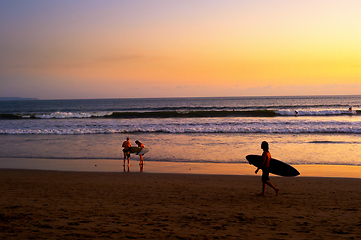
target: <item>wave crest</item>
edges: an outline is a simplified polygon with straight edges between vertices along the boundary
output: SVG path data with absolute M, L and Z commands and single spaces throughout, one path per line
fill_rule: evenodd
M 125 118 L 123 119 L 132 118 L 205 118 L 228 117 L 270 117 L 293 116 L 295 111 L 287 110 L 257 110 L 235 111 L 231 110 L 213 111 L 185 111 L 160 111 L 138 112 L 111 112 L 107 111 L 95 112 L 59 112 L 47 113 L 25 114 L 0 114 L 0 119 L 14 120 L 17 119 L 60 119 L 83 118 Z M 361 115 L 361 110 L 351 112 L 336 110 L 324 110 L 320 111 L 312 110 L 308 111 L 304 110 L 298 112 L 298 116 L 328 116 L 357 115 Z

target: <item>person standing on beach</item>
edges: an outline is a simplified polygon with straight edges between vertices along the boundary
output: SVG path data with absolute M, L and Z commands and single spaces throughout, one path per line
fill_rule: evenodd
M 262 155 L 262 161 L 260 165 L 255 172 L 257 174 L 260 168 L 261 170 L 262 168 L 262 192 L 259 194 L 257 195 L 261 196 L 265 196 L 265 191 L 266 185 L 267 185 L 274 189 L 276 193 L 277 196 L 279 192 L 279 189 L 274 186 L 270 181 L 269 176 L 269 169 L 270 165 L 271 155 L 269 151 L 269 146 L 267 142 L 265 141 L 263 141 L 261 145 L 261 149 L 264 151 Z
M 126 160 L 127 157 L 128 161 L 128 168 L 130 164 L 130 147 L 133 145 L 131 145 L 129 137 L 127 137 L 126 141 L 124 141 L 122 145 L 123 149 L 124 157 L 124 165 L 122 166 L 125 166 Z
M 144 144 L 137 140 L 135 142 L 141 150 L 146 147 L 144 145 Z M 143 154 L 138 155 L 140 156 L 140 161 L 139 165 L 143 165 L 144 163 L 143 158 Z

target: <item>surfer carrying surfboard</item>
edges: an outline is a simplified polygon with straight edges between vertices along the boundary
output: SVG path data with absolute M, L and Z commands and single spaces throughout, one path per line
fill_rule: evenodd
M 141 150 L 146 147 L 144 145 L 144 144 L 137 140 L 135 142 Z M 143 157 L 144 154 L 139 154 L 140 158 L 140 162 L 139 165 L 143 165 L 144 164 Z
M 126 160 L 127 157 L 128 161 L 128 168 L 130 164 L 130 147 L 133 145 L 131 145 L 129 137 L 127 137 L 126 141 L 124 141 L 122 145 L 123 149 L 124 157 L 124 165 L 122 166 L 125 166 Z
M 279 192 L 279 189 L 274 186 L 270 181 L 269 176 L 269 169 L 270 165 L 271 155 L 269 151 L 269 144 L 265 141 L 263 141 L 261 145 L 261 149 L 264 151 L 262 155 L 262 161 L 260 165 L 255 172 L 257 174 L 260 168 L 261 170 L 262 168 L 262 192 L 259 194 L 257 195 L 261 196 L 265 196 L 265 191 L 266 185 L 267 185 L 274 189 L 276 193 L 277 196 Z

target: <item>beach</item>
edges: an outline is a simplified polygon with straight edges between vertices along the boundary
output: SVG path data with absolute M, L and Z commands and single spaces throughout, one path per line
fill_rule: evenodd
M 0 102 L 0 233 L 0 239 L 207 239 L 361 239 L 361 151 L 361 127 L 360 96 L 315 96 L 311 97 L 242 97 L 208 98 L 52 100 Z M 296 168 L 301 174 L 296 177 L 283 177 L 271 175 L 271 182 L 281 190 L 277 197 L 271 188 L 267 188 L 265 197 L 256 196 L 262 191 L 261 174 L 255 175 L 256 168 L 248 163 L 246 156 L 250 154 L 262 154 L 261 141 L 268 141 L 273 158 L 280 160 Z M 123 165 L 122 143 L 128 136 L 134 145 L 137 139 L 151 150 L 144 156 L 145 166 L 139 167 L 139 156 L 132 155 L 129 168 Z M 356 111 L 351 114 L 346 110 L 352 105 Z M 295 109 L 299 114 L 294 117 Z
M 359 25 L 361 1 L 311 1 L 24 1 L 0 1 L 0 240 L 17 239 L 309 239 L 361 239 L 361 62 Z
M 265 197 L 256 196 L 261 190 L 261 176 L 202 174 L 126 172 L 90 172 L 35 170 L 1 169 L 0 174 L 0 235 L 2 239 L 118 239 L 122 238 L 139 239 L 322 239 L 361 239 L 360 178 L 318 177 L 295 177 L 289 178 L 271 176 L 271 180 L 280 190 L 280 194 L 276 197 L 272 189 L 267 188 Z

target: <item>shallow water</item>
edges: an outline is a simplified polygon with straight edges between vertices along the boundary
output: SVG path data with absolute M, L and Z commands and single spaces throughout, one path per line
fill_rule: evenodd
M 150 150 L 144 157 L 146 161 L 184 162 L 239 163 L 246 162 L 245 156 L 249 154 L 262 154 L 260 147 L 262 141 L 268 141 L 270 145 L 270 150 L 272 157 L 292 164 L 320 164 L 343 165 L 361 165 L 361 136 L 357 134 L 258 134 L 211 133 L 207 134 L 199 133 L 170 134 L 166 133 L 142 133 L 140 134 L 92 134 L 70 135 L 0 135 L 0 157 L 5 158 L 39 158 L 72 159 L 122 159 L 122 143 L 128 135 L 133 145 L 137 139 L 144 143 Z M 138 156 L 133 155 L 131 159 L 138 160 Z

